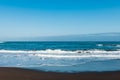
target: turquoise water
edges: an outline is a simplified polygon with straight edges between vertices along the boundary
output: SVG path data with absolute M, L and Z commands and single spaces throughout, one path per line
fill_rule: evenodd
M 39 70 L 47 71 L 60 72 L 72 72 L 97 71 L 111 71 L 120 70 L 120 42 L 1 42 L 0 45 L 0 66 L 3 67 L 19 67 L 32 69 Z

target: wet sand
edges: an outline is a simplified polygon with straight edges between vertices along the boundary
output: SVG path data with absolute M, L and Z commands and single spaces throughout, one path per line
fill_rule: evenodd
M 10 68 L 4 67 L 0 67 L 0 80 L 120 80 L 120 71 L 116 71 L 104 72 L 88 72 L 72 73 L 64 73 L 48 72 L 38 71 L 26 69 L 16 68 Z

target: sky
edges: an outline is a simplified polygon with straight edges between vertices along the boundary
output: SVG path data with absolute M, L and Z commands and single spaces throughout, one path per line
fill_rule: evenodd
M 120 32 L 120 0 L 0 0 L 0 38 L 3 39 L 15 38 L 24 37 L 29 37 L 48 36 L 55 36 L 66 35 L 85 34 L 99 33 L 116 32 Z

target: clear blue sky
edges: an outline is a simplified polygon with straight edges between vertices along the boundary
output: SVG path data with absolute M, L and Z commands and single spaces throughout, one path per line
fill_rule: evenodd
M 0 0 L 0 36 L 1 38 L 18 37 L 30 37 L 43 36 L 62 35 L 81 34 L 97 33 L 112 32 L 120 32 L 120 0 Z

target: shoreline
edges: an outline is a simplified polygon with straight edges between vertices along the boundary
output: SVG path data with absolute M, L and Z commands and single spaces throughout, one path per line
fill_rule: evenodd
M 21 68 L 9 67 L 0 67 L 0 80 L 120 80 L 120 71 L 113 71 L 97 72 L 87 72 L 71 73 L 65 73 L 61 72 L 63 73 L 53 72 L 47 72 L 34 70 Z

